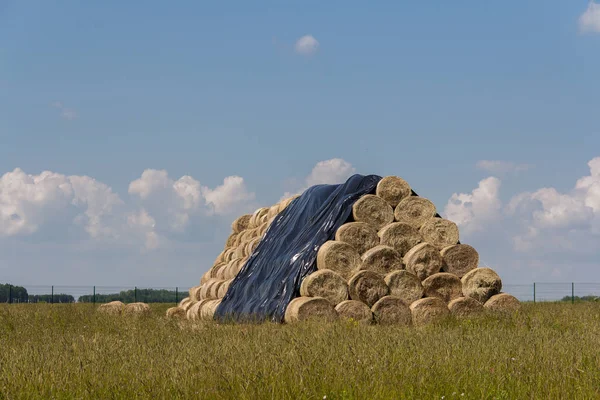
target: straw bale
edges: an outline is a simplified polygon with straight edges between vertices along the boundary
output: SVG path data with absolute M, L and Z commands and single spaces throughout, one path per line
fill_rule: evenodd
M 240 259 L 246 256 L 245 249 L 247 242 L 246 240 L 245 242 L 241 242 L 236 249 L 234 253 L 234 259 Z
M 267 212 L 268 220 L 270 220 L 277 216 L 279 212 L 279 210 L 280 204 L 278 203 L 274 205 L 270 207 L 269 206 L 269 211 Z
M 224 262 L 228 262 L 232 260 L 234 257 L 235 251 L 236 249 L 232 247 L 233 248 L 228 248 L 225 251 L 223 258 L 224 258 Z
M 231 279 L 235 277 L 239 272 L 242 268 L 245 263 L 246 258 L 241 258 L 243 259 L 235 259 L 230 262 L 224 272 L 222 280 L 223 279 Z
M 249 222 L 249 228 L 255 228 L 259 226 L 260 224 L 260 220 L 262 216 L 268 213 L 269 209 L 268 207 L 262 207 L 255 210 L 255 211 L 252 215 Z
M 270 210 L 270 208 L 269 208 L 266 213 L 261 216 L 258 220 L 258 227 L 260 227 L 262 225 L 267 223 L 269 219 L 269 217 L 268 213 Z
M 229 279 L 225 281 L 224 281 L 222 285 L 219 287 L 218 292 L 217 294 L 218 298 L 223 298 L 227 292 L 229 288 L 231 283 L 232 283 L 233 279 Z
M 300 295 L 307 297 L 321 297 L 326 299 L 334 306 L 348 299 L 348 286 L 344 278 L 334 271 L 326 269 L 321 269 L 309 275 L 302 281 L 300 289 Z
M 446 303 L 463 296 L 461 280 L 455 275 L 449 273 L 441 272 L 429 276 L 422 282 L 425 297 L 438 297 Z
M 403 199 L 395 208 L 394 215 L 396 221 L 406 223 L 417 229 L 419 229 L 423 224 L 436 215 L 436 207 L 431 201 L 425 198 L 417 196 L 410 196 Z
M 410 306 L 413 324 L 416 326 L 422 326 L 427 324 L 440 322 L 450 315 L 450 312 L 445 302 L 438 298 L 426 297 L 412 303 Z
M 465 244 L 458 244 L 446 247 L 441 250 L 442 260 L 443 258 L 442 270 L 456 275 L 460 278 L 473 269 L 477 268 L 479 261 L 479 254 L 472 246 Z
M 395 249 L 403 256 L 413 247 L 422 242 L 422 237 L 418 230 L 408 224 L 401 222 L 396 222 L 388 225 L 379 230 L 378 235 L 382 244 L 393 247 Z
M 216 299 L 214 300 L 210 300 L 203 304 L 200 310 L 200 318 L 203 320 L 209 321 L 213 320 L 215 312 L 221 302 L 221 299 Z
M 388 296 L 390 295 L 380 298 L 371 308 L 375 320 L 378 324 L 385 325 L 393 324 L 409 326 L 412 324 L 412 316 L 410 308 L 401 298 L 394 296 Z
M 183 308 L 179 307 L 172 307 L 167 309 L 166 314 L 166 318 L 173 319 L 185 319 L 186 317 L 186 312 Z
M 436 218 L 434 217 L 425 222 L 421 227 L 420 232 L 424 242 L 428 242 L 440 250 L 445 247 L 457 244 L 459 240 L 459 231 L 457 225 L 453 222 L 449 220 L 441 218 Z
M 426 279 L 427 277 L 440 271 L 442 266 L 442 258 L 440 252 L 435 247 L 428 243 L 421 243 L 408 251 L 404 257 L 404 263 L 407 270 L 414 274 L 422 280 Z
M 296 194 L 283 200 L 279 203 L 278 212 L 280 213 L 288 207 L 296 198 L 300 197 L 300 194 Z
M 235 220 L 233 221 L 232 225 L 232 229 L 234 233 L 238 233 L 248 228 L 249 222 L 252 215 L 248 214 L 239 217 Z
M 382 275 L 386 275 L 395 270 L 400 270 L 404 268 L 402 256 L 392 247 L 384 245 L 379 245 L 364 253 L 362 257 L 362 265 L 359 269 L 372 271 Z
M 484 309 L 482 304 L 478 301 L 470 297 L 460 297 L 451 301 L 448 305 L 451 314 L 458 318 L 465 318 L 478 315 L 482 313 Z
M 200 283 L 201 285 L 205 283 L 211 278 L 212 271 L 212 267 L 211 269 L 203 274 L 201 278 Z
M 391 207 L 395 207 L 401 200 L 411 195 L 411 186 L 403 179 L 396 176 L 386 176 L 380 180 L 376 188 L 376 195 L 382 198 L 389 203 Z
M 389 294 L 389 289 L 380 275 L 371 271 L 360 271 L 351 277 L 348 284 L 348 288 L 350 299 L 361 301 L 371 307 L 381 298 Z
M 261 239 L 267 231 L 271 225 L 275 218 L 275 217 L 271 219 L 257 228 L 258 232 L 257 238 Z
M 151 313 L 151 309 L 149 305 L 145 303 L 140 302 L 137 302 L 133 303 L 127 304 L 123 310 L 123 315 L 145 316 L 149 315 Z
M 373 226 L 364 222 L 352 222 L 343 224 L 336 232 L 334 240 L 345 242 L 353 246 L 361 255 L 370 249 L 378 245 L 380 241 L 377 231 Z
M 501 292 L 502 286 L 502 281 L 496 272 L 489 268 L 477 268 L 470 271 L 463 276 L 461 280 L 462 284 L 462 288 L 464 295 L 475 299 L 484 304 L 491 297 Z
M 284 318 L 286 323 L 290 323 L 312 319 L 326 320 L 330 321 L 338 318 L 338 314 L 332 304 L 324 298 L 320 297 L 297 297 L 290 302 L 287 307 Z
M 211 278 L 211 279 L 207 281 L 204 285 L 201 286 L 200 293 L 200 299 L 211 299 L 211 288 L 215 283 L 221 281 L 215 278 Z
M 360 301 L 354 300 L 345 300 L 337 305 L 335 308 L 340 318 L 347 319 L 351 319 L 359 322 L 368 324 L 372 323 L 373 319 L 373 314 L 370 308 L 365 304 Z
M 258 245 L 261 239 L 262 238 L 254 238 L 246 244 L 246 251 L 245 249 L 246 256 L 250 256 L 254 251 Z
M 179 302 L 178 306 L 186 311 L 196 302 L 188 297 L 186 297 Z
M 368 223 L 375 227 L 378 230 L 392 222 L 394 218 L 392 207 L 383 199 L 375 195 L 368 195 L 363 196 L 355 202 L 352 209 L 352 213 L 354 221 Z
M 224 254 L 225 256 L 225 249 L 222 251 L 221 251 L 215 260 L 213 264 L 214 265 L 220 264 L 221 263 L 225 261 Z
M 125 304 L 120 301 L 113 301 L 108 303 L 102 304 L 98 307 L 98 311 L 105 314 L 112 315 L 120 315 L 123 311 L 125 307 Z
M 495 312 L 512 312 L 520 309 L 521 305 L 517 298 L 507 293 L 500 293 L 491 297 L 485 302 L 484 307 L 486 309 Z
M 231 262 L 231 261 L 226 263 L 222 263 L 214 267 L 210 270 L 210 278 L 215 278 L 222 279 L 221 277 L 224 272 L 224 270 Z
M 226 247 L 233 247 L 235 242 L 237 238 L 241 233 L 236 233 L 234 232 L 230 234 L 226 241 Z
M 225 280 L 218 280 L 218 281 L 214 283 L 211 285 L 209 295 L 211 299 L 215 299 L 219 298 L 218 293 L 219 293 L 219 289 L 225 282 Z
M 201 284 L 200 286 L 196 286 L 190 289 L 189 292 L 189 298 L 194 301 L 201 301 L 200 296 Z
M 390 295 L 400 298 L 405 304 L 410 305 L 415 301 L 423 297 L 424 290 L 420 279 L 415 275 L 405 270 L 397 270 L 399 271 L 394 271 L 385 276 L 384 280 L 390 291 Z
M 328 269 L 338 273 L 345 279 L 347 279 L 351 276 L 353 272 L 359 268 L 361 264 L 361 259 L 359 254 L 354 247 L 347 243 L 330 240 L 324 243 L 318 250 L 316 263 L 318 269 Z

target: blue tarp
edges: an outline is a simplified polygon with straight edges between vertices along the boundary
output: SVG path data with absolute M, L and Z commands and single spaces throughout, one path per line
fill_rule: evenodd
M 316 270 L 316 256 L 321 245 L 334 237 L 336 230 L 350 218 L 353 204 L 362 196 L 374 192 L 381 177 L 376 175 L 365 176 L 356 174 L 349 178 L 344 184 L 312 186 L 280 213 L 272 223 L 263 238 L 242 269 L 232 282 L 215 313 L 215 319 L 219 321 L 256 322 L 264 321 L 283 322 L 286 307 L 299 293 L 300 284 L 304 278 Z

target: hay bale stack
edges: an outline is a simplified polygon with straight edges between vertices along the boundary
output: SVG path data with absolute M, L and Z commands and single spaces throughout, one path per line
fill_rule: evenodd
M 442 300 L 446 303 L 463 296 L 461 280 L 455 275 L 448 273 L 442 272 L 431 275 L 422 282 L 424 290 L 424 295 L 427 297 L 436 297 Z
M 422 237 L 418 230 L 408 224 L 401 222 L 397 222 L 384 226 L 378 233 L 380 238 L 381 244 L 391 246 L 399 252 L 402 257 L 413 247 L 422 242 Z
M 236 233 L 234 232 L 230 234 L 226 241 L 226 247 L 233 247 L 237 239 L 237 238 L 240 234 L 241 233 Z
M 376 188 L 376 195 L 383 199 L 392 207 L 396 207 L 400 201 L 409 196 L 410 196 L 412 191 L 410 185 L 402 178 L 395 176 L 387 176 L 380 180 Z
M 500 293 L 490 297 L 485 303 L 483 307 L 488 310 L 495 312 L 513 312 L 521 308 L 520 302 L 513 296 L 509 294 L 505 293 Z
M 398 270 L 402 270 L 404 267 L 402 256 L 392 247 L 384 245 L 379 245 L 364 253 L 362 257 L 362 265 L 360 269 L 374 272 L 384 276 L 393 271 Z
M 370 324 L 373 320 L 373 314 L 370 308 L 365 304 L 359 301 L 355 300 L 347 300 L 338 304 L 335 308 L 340 318 L 349 319 L 363 323 Z
M 223 282 L 223 283 L 218 289 L 217 295 L 219 299 L 223 298 L 227 292 L 230 286 L 233 281 L 233 279 L 229 279 Z
M 322 269 L 315 272 L 306 277 L 302 282 L 300 289 L 300 295 L 306 297 L 321 297 L 326 299 L 334 306 L 348 299 L 348 286 L 344 278 L 334 271 L 327 269 Z
M 98 312 L 109 315 L 118 315 L 122 314 L 123 311 L 126 306 L 125 305 L 125 304 L 120 301 L 113 301 L 108 303 L 102 304 L 98 307 Z
M 383 199 L 375 195 L 365 195 L 355 202 L 352 209 L 352 215 L 355 222 L 364 222 L 372 225 L 378 230 L 392 222 L 394 218 L 393 208 Z
M 218 295 L 220 287 L 225 283 L 225 280 L 218 280 L 212 284 L 209 290 L 209 298 L 212 299 L 218 299 L 219 297 Z
M 199 295 L 201 300 L 208 299 L 212 299 L 211 295 L 212 289 L 211 291 L 212 286 L 218 282 L 222 281 L 214 278 L 212 278 L 207 282 L 201 286 L 200 293 Z
M 354 247 L 361 256 L 368 250 L 380 244 L 380 241 L 377 230 L 371 225 L 364 222 L 350 222 L 344 224 L 336 231 L 335 240 L 347 243 Z
M 406 304 L 410 305 L 415 301 L 423 297 L 424 290 L 420 279 L 415 275 L 405 270 L 401 270 L 397 271 L 394 271 L 387 275 L 384 280 L 389 289 L 389 295 L 399 298 Z
M 394 217 L 397 222 L 405 223 L 417 229 L 419 229 L 423 224 L 436 215 L 436 207 L 431 201 L 425 198 L 417 196 L 410 196 L 403 199 L 395 208 L 394 213 Z
M 146 316 L 150 314 L 151 313 L 151 309 L 149 305 L 145 303 L 141 302 L 137 302 L 133 303 L 127 304 L 123 310 L 123 315 L 140 316 Z
M 459 240 L 459 231 L 457 226 L 454 222 L 441 218 L 431 218 L 422 225 L 420 229 L 421 237 L 422 235 L 424 241 L 434 246 L 439 250 L 443 249 L 445 247 L 457 244 Z
M 412 314 L 410 309 L 401 298 L 393 296 L 384 296 L 373 305 L 372 310 L 375 320 L 379 324 L 384 325 L 388 325 L 392 324 L 408 326 L 412 325 Z
M 200 309 L 200 319 L 203 320 L 209 321 L 213 320 L 214 314 L 217 308 L 221 302 L 221 299 L 212 299 L 214 300 L 209 300 L 205 303 L 204 303 Z
M 408 251 L 404 257 L 404 262 L 406 270 L 416 275 L 422 280 L 426 279 L 429 276 L 439 272 L 442 267 L 442 257 L 439 251 L 435 247 L 428 243 L 420 243 Z
M 461 279 L 466 273 L 478 267 L 479 261 L 479 254 L 472 246 L 465 244 L 458 244 L 444 247 L 441 252 L 443 262 L 442 266 L 442 270 L 456 275 Z
M 350 299 L 360 301 L 371 307 L 381 298 L 389 294 L 389 289 L 380 275 L 371 271 L 360 271 L 352 276 L 348 284 L 348 290 Z
M 249 221 L 249 228 L 256 228 L 260 226 L 261 224 L 261 218 L 262 220 L 263 216 L 266 216 L 269 211 L 269 207 L 262 207 L 258 209 L 252 214 L 252 215 Z
M 232 229 L 233 233 L 239 233 L 242 231 L 247 229 L 249 225 L 250 219 L 253 215 L 247 214 L 241 216 L 232 222 Z
M 326 269 L 334 271 L 341 275 L 344 279 L 348 279 L 354 271 L 358 270 L 361 264 L 361 259 L 359 254 L 355 248 L 348 243 L 330 240 L 324 243 L 319 249 L 317 254 L 316 265 L 318 269 Z
M 166 310 L 166 318 L 171 319 L 186 319 L 186 311 L 180 307 L 172 307 Z
M 286 323 L 290 323 L 307 320 L 308 319 L 333 320 L 338 319 L 338 315 L 332 304 L 324 298 L 318 297 L 297 297 L 289 303 L 286 310 L 284 319 Z
M 185 311 L 187 312 L 187 311 L 196 301 L 193 300 L 188 297 L 181 300 L 178 305 L 181 308 Z
M 445 302 L 438 298 L 427 297 L 416 301 L 409 306 L 411 311 L 413 324 L 416 326 L 421 326 L 442 321 L 450 315 L 450 312 Z
M 484 304 L 488 301 L 489 298 L 499 293 L 502 288 L 502 283 L 500 278 L 496 272 L 489 268 L 477 268 L 472 270 L 463 276 L 461 280 L 462 284 L 462 288 L 464 295 L 475 299 Z
M 195 303 L 187 310 L 186 314 L 186 318 L 189 320 L 200 320 L 201 318 L 201 311 L 203 306 L 210 300 L 205 299 Z
M 195 287 L 194 287 L 189 290 L 189 299 L 196 302 L 201 300 L 200 298 L 200 294 L 201 286 L 197 286 Z
M 453 316 L 460 318 L 466 318 L 472 316 L 476 316 L 482 313 L 484 309 L 483 304 L 476 300 L 470 297 L 460 297 L 453 300 L 448 304 L 448 308 Z

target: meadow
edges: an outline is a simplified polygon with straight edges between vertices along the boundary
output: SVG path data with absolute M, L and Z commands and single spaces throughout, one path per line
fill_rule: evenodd
M 140 318 L 112 317 L 95 313 L 95 306 L 83 304 L 0 304 L 0 399 L 135 399 L 139 398 L 274 399 L 600 399 L 600 303 L 542 304 L 525 304 L 519 312 L 506 316 L 489 315 L 482 318 L 462 321 L 450 320 L 420 329 L 389 326 L 366 326 L 347 321 L 332 323 L 305 322 L 293 325 L 239 325 L 181 322 L 164 319 L 164 312 L 169 305 L 153 305 L 153 316 Z

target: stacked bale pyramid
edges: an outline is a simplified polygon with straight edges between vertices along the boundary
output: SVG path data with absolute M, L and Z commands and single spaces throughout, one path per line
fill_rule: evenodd
M 501 292 L 502 284 L 500 277 L 492 269 L 479 267 L 479 256 L 475 248 L 459 242 L 459 231 L 456 224 L 439 216 L 433 203 L 425 198 L 416 195 L 407 182 L 400 177 L 388 176 L 379 181 L 375 194 L 364 195 L 353 204 L 351 220 L 341 226 L 333 238 L 319 247 L 316 262 L 316 271 L 304 278 L 300 287 L 300 295 L 290 302 L 285 313 L 285 321 L 289 323 L 314 317 L 329 319 L 349 318 L 366 323 L 420 325 L 440 320 L 451 314 L 460 318 L 478 314 L 485 310 L 508 311 L 517 309 L 520 304 L 515 297 Z M 185 318 L 192 320 L 212 320 L 216 310 L 234 278 L 242 268 L 277 215 L 294 200 L 295 195 L 271 207 L 260 208 L 251 215 L 243 215 L 232 223 L 232 232 L 212 268 L 204 274 L 199 285 L 190 289 L 189 296 L 167 311 L 167 316 Z

